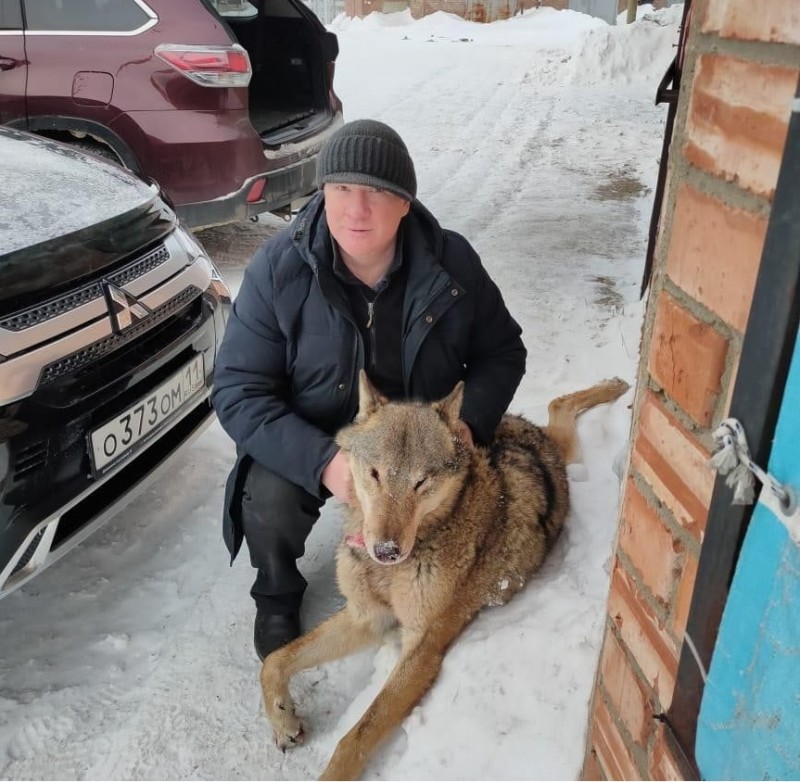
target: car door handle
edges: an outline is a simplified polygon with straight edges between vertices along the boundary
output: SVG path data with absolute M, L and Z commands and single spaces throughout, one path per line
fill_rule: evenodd
M 10 58 L 0 57 L 0 71 L 3 71 L 12 69 L 17 66 L 17 61 Z

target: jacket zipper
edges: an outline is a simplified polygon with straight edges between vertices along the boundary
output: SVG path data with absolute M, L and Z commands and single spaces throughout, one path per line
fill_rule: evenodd
M 452 280 L 448 279 L 426 300 L 419 313 L 411 324 L 406 334 L 403 338 L 403 346 L 405 346 L 408 336 L 420 319 L 425 315 L 429 308 L 447 289 L 455 286 Z M 416 346 L 413 354 L 410 358 L 408 365 L 406 365 L 406 355 L 404 350 L 402 354 L 403 369 L 403 381 L 406 394 L 410 394 L 410 372 L 416 359 L 416 357 L 431 328 L 427 328 Z M 456 302 L 454 297 L 449 300 L 449 303 L 440 310 L 438 314 L 438 319 Z
M 368 340 L 368 352 L 369 366 L 374 369 L 377 363 L 377 344 L 375 322 L 375 303 L 377 300 L 377 296 L 372 301 L 366 300 L 368 317 L 366 325 Z
M 337 310 L 353 327 L 354 336 L 353 340 L 354 348 L 354 354 L 357 358 L 359 342 L 361 342 L 360 330 L 355 320 L 351 315 L 340 308 L 332 301 L 326 290 L 326 286 L 320 281 L 320 276 L 318 266 L 314 263 L 312 269 L 323 296 L 333 308 Z M 355 399 L 356 401 L 356 411 L 358 408 L 358 392 L 359 386 L 358 375 L 359 369 L 357 359 L 352 362 L 350 384 L 348 392 L 348 399 L 345 403 L 345 409 L 349 408 L 349 401 Z

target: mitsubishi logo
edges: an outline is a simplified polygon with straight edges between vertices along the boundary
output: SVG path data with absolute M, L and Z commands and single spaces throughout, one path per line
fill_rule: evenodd
M 103 281 L 103 287 L 112 327 L 113 333 L 120 334 L 134 324 L 150 315 L 151 311 L 135 297 L 122 289 L 107 281 Z

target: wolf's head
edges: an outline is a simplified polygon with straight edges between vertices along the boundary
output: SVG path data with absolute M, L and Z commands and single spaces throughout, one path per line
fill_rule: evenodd
M 466 469 L 469 459 L 469 448 L 456 433 L 463 396 L 463 382 L 459 382 L 447 397 L 434 403 L 405 402 L 399 403 L 388 402 L 373 388 L 362 369 L 359 380 L 359 409 L 355 422 L 338 433 L 336 441 L 348 455 L 353 476 L 355 499 L 363 515 L 363 537 L 369 555 L 380 564 L 398 564 L 407 558 L 413 549 L 420 528 L 440 518 L 450 510 L 466 477 Z

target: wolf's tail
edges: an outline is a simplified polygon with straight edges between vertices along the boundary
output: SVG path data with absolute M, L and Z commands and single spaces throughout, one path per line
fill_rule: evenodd
M 567 464 L 580 460 L 580 452 L 576 428 L 576 419 L 583 412 L 597 405 L 614 401 L 627 391 L 629 387 L 628 383 L 618 378 L 604 381 L 586 389 L 554 399 L 548 406 L 549 420 L 545 432 L 557 446 Z

